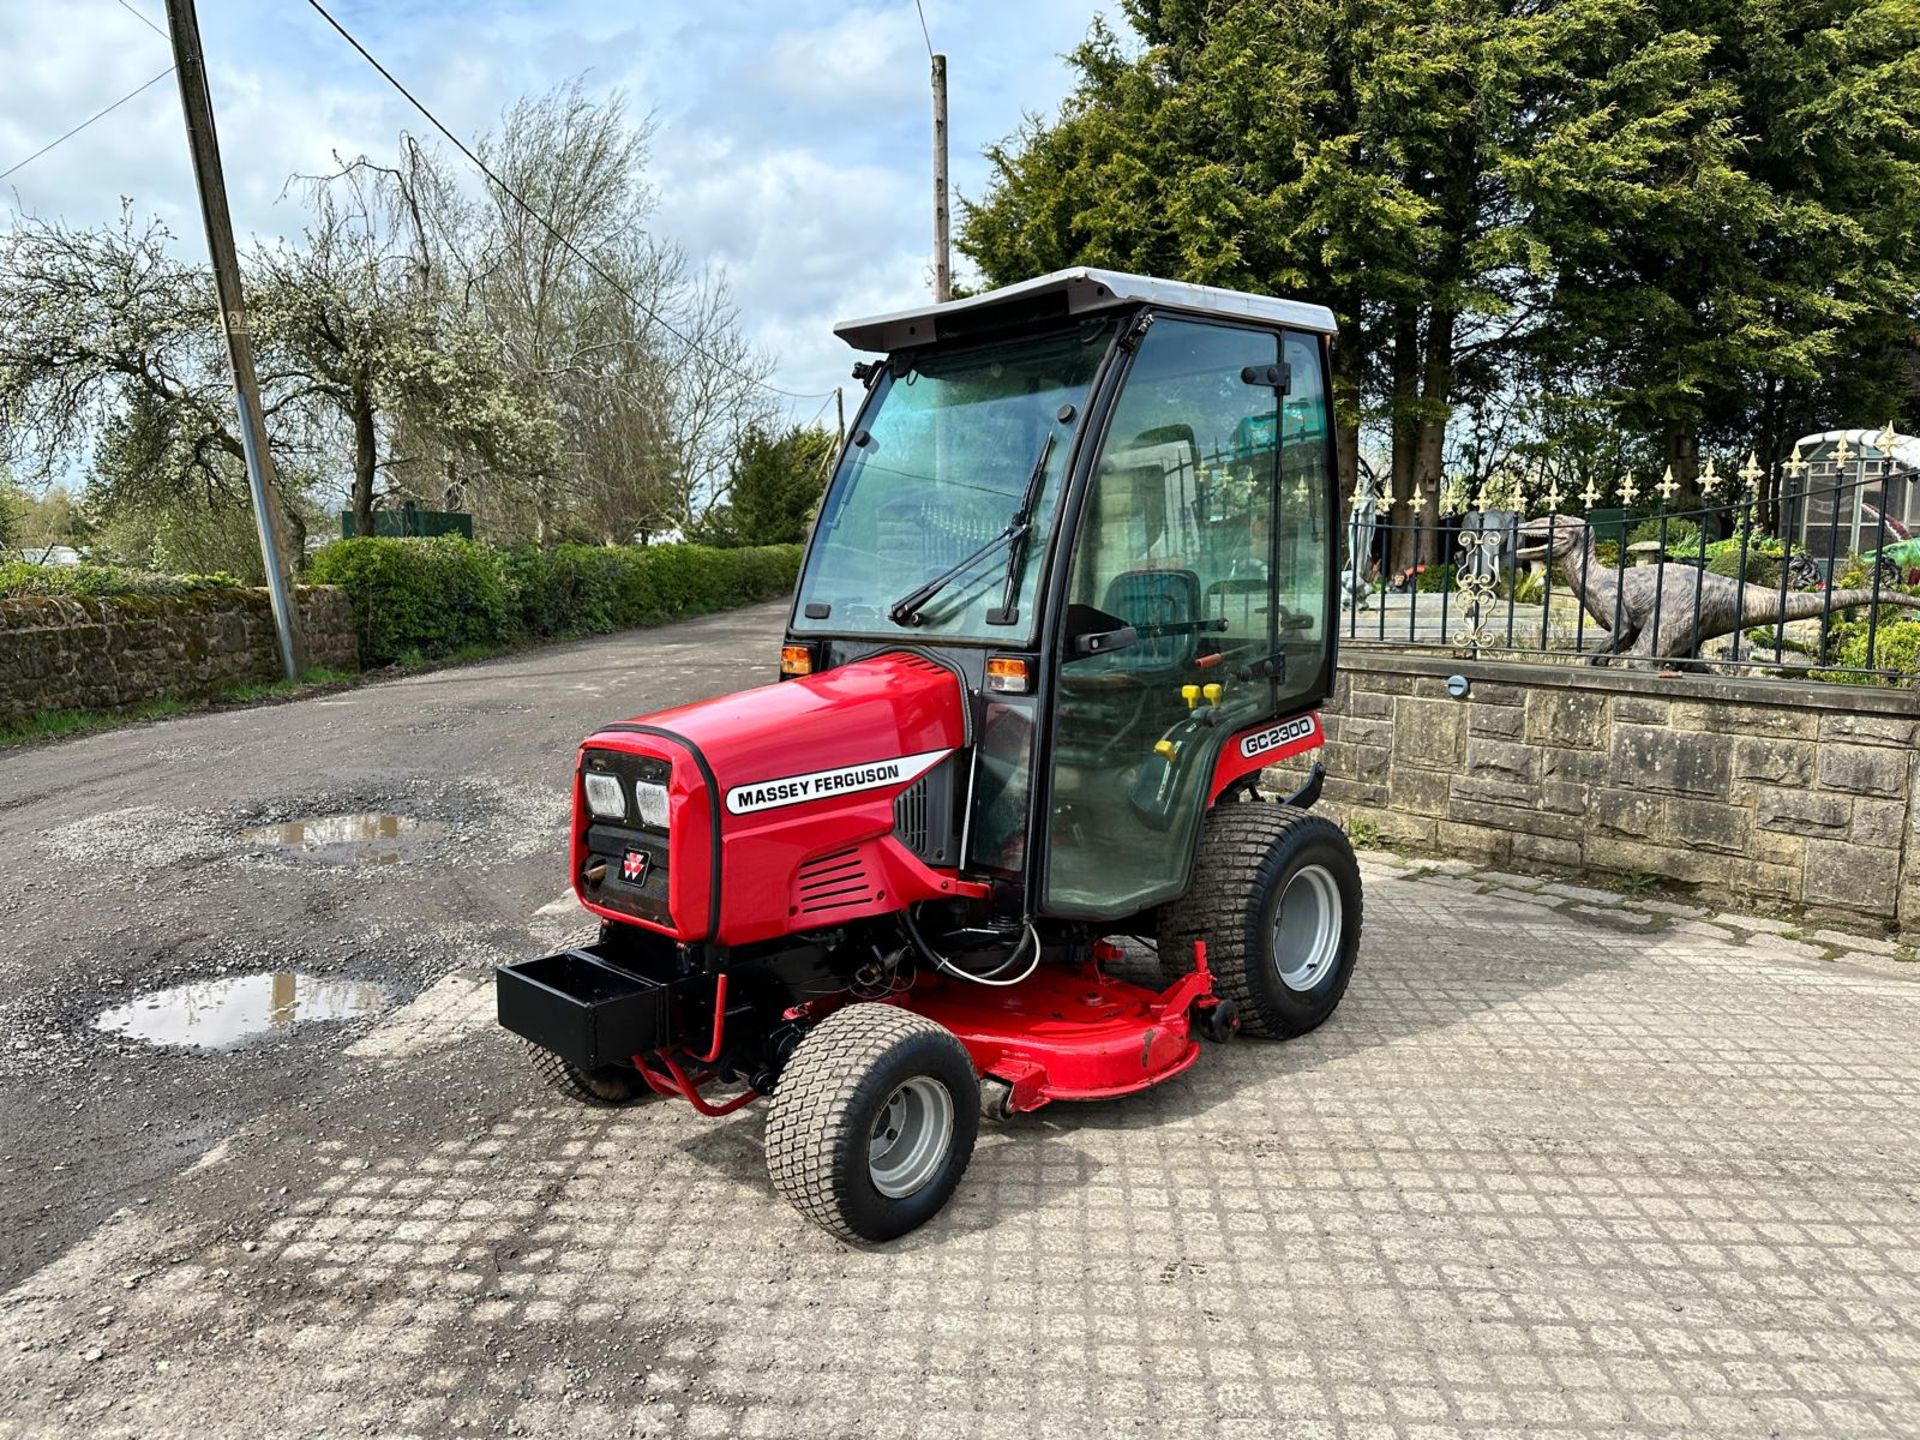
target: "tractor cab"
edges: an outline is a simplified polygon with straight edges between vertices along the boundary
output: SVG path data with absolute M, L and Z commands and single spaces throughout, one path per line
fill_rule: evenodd
M 840 324 L 842 339 L 886 358 L 858 368 L 869 389 L 820 510 L 794 603 L 784 669 L 811 674 L 875 652 L 914 646 L 958 671 L 970 696 L 975 748 L 954 835 L 940 837 L 962 869 L 992 875 L 1039 916 L 1100 920 L 1133 915 L 1185 889 L 1201 816 L 1222 790 L 1273 756 L 1229 753 L 1268 723 L 1305 712 L 1331 688 L 1337 491 L 1331 446 L 1327 353 L 1335 323 L 1324 307 L 1081 268 L 950 304 Z
M 872 1241 L 904 1233 L 939 1211 L 963 1176 L 980 1118 L 1132 1093 L 1177 1077 L 1199 1060 L 1201 1039 L 1299 1036 L 1328 1020 L 1346 990 L 1359 948 L 1362 879 L 1345 834 L 1310 811 L 1317 782 L 1277 801 L 1254 791 L 1260 769 L 1322 743 L 1314 706 L 1331 688 L 1337 524 L 1328 399 L 1329 311 L 1317 306 L 1080 268 L 969 299 L 840 325 L 868 388 L 811 534 L 782 649 L 783 680 L 601 726 L 578 749 L 568 859 L 574 892 L 601 924 L 597 941 L 499 968 L 498 1011 L 553 1088 L 586 1104 L 627 1104 L 658 1093 L 717 1116 L 767 1096 L 766 1155 L 772 1186 L 835 1235 Z

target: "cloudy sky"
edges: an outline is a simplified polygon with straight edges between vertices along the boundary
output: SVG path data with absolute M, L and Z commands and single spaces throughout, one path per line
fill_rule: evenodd
M 326 0 L 336 17 L 465 139 L 492 126 L 509 101 L 584 72 L 590 89 L 624 91 L 635 111 L 655 113 L 659 124 L 651 178 L 662 198 L 656 227 L 729 276 L 754 338 L 780 358 L 776 378 L 791 390 L 824 391 L 844 379 L 852 356 L 828 332 L 833 319 L 911 304 L 926 293 L 930 238 L 928 56 L 912 0 L 862 5 L 760 0 Z M 243 234 L 298 231 L 298 203 L 280 197 L 288 176 L 326 169 L 334 152 L 391 156 L 399 131 L 424 132 L 425 124 L 302 0 L 198 0 L 236 228 Z M 0 5 L 0 54 L 9 58 L 0 96 L 0 171 L 166 68 L 170 58 L 158 0 L 5 0 Z M 1095 13 L 1118 8 L 1091 0 L 923 0 L 935 45 L 949 54 L 954 185 L 976 195 L 986 183 L 982 147 L 1010 133 L 1024 111 L 1052 112 L 1070 83 L 1061 55 L 1083 38 Z M 164 219 L 196 254 L 201 239 L 172 76 L 0 183 L 0 225 L 22 210 L 85 225 L 113 219 L 123 195 Z

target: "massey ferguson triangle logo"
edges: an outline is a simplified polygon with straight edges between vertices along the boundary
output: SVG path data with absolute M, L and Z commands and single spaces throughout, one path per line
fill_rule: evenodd
M 1316 733 L 1315 716 L 1307 715 L 1285 721 L 1247 736 L 1241 742 L 1240 748 L 1243 758 L 1252 759 L 1304 739 L 1312 738 Z
M 637 885 L 644 882 L 650 868 L 650 856 L 646 851 L 629 849 L 625 852 L 621 868 L 623 881 Z
M 952 752 L 950 748 L 852 765 L 836 769 L 781 777 L 733 787 L 726 794 L 726 810 L 737 816 L 912 782 Z

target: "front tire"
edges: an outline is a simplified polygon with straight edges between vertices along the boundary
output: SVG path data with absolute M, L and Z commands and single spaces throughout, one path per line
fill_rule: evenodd
M 1207 816 L 1188 894 L 1163 909 L 1159 930 L 1161 963 L 1170 973 L 1191 970 L 1194 941 L 1203 939 L 1218 992 L 1236 1005 L 1244 1034 L 1283 1039 L 1305 1034 L 1325 1022 L 1337 1008 L 1351 978 L 1361 935 L 1362 886 L 1352 847 L 1341 829 L 1321 817 L 1268 802 L 1217 807 Z
M 965 1049 L 953 1034 L 929 1019 L 889 1004 L 855 1003 L 832 1013 L 806 1036 L 784 1068 L 769 1109 L 765 1145 L 769 1174 L 775 1189 L 809 1219 L 841 1238 L 876 1241 L 892 1239 L 923 1224 L 943 1207 L 965 1173 L 977 1133 L 981 1106 L 979 1082 Z

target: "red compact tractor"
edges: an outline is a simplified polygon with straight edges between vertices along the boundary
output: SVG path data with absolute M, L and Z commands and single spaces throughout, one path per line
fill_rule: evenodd
M 1132 1093 L 1180 1074 L 1198 1059 L 1201 1039 L 1297 1036 L 1327 1020 L 1347 987 L 1360 937 L 1362 889 L 1352 851 L 1338 827 L 1309 813 L 1320 777 L 1280 802 L 1255 793 L 1261 768 L 1322 744 L 1316 707 L 1332 685 L 1339 522 L 1327 383 L 1333 316 L 1318 305 L 1080 268 L 963 300 L 840 325 L 850 346 L 885 357 L 855 367 L 867 391 L 808 544 L 776 683 L 601 728 L 578 751 L 568 873 L 582 903 L 602 920 L 598 943 L 503 967 L 497 976 L 500 1023 L 532 1042 L 544 1077 L 580 1102 L 615 1106 L 659 1092 L 716 1116 L 769 1096 L 765 1146 L 772 1184 L 810 1218 L 843 1237 L 885 1240 L 923 1223 L 949 1199 L 968 1165 L 980 1117 Z M 1160 980 L 1153 987 L 1113 974 L 1128 936 L 1157 949 Z

